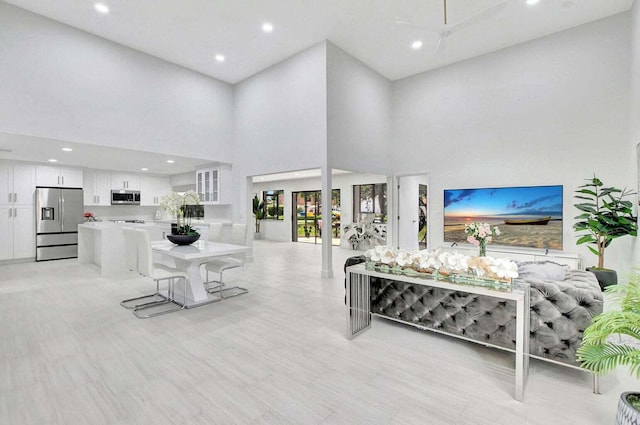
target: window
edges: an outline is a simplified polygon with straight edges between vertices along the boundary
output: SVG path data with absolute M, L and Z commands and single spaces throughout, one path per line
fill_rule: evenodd
M 263 191 L 263 198 L 265 210 L 265 219 L 280 220 L 284 220 L 284 190 L 273 190 L 269 191 Z
M 354 204 L 354 221 L 359 221 L 361 216 L 364 214 L 374 214 L 374 222 L 381 223 L 387 223 L 387 187 L 386 183 L 381 183 L 379 184 L 375 184 L 353 185 Z

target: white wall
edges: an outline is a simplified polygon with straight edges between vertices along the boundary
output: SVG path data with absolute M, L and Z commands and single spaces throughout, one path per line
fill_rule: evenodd
M 257 175 L 299 169 L 319 168 L 324 161 L 326 154 L 326 48 L 324 42 L 315 45 L 304 51 L 245 80 L 234 86 L 235 98 L 234 114 L 235 126 L 234 164 L 239 164 L 245 176 Z
M 220 161 L 231 161 L 233 102 L 232 86 L 178 66 L 10 5 L 0 2 L 0 123 L 0 131 L 10 133 L 156 152 L 200 157 Z
M 630 24 L 629 13 L 615 16 L 393 83 L 393 100 L 394 170 L 398 173 L 430 173 L 430 247 L 440 246 L 443 239 L 443 189 L 504 186 L 564 184 L 564 250 L 581 253 L 587 265 L 594 263 L 594 256 L 583 247 L 576 247 L 572 225 L 577 211 L 573 206 L 573 190 L 595 173 L 609 185 L 635 187 L 636 181 L 631 162 L 635 155 L 629 145 L 629 100 L 630 76 L 629 44 Z M 607 252 L 606 266 L 628 271 L 630 261 L 629 248 L 632 242 L 631 238 L 615 242 Z
M 280 221 L 272 220 L 263 220 L 261 223 L 261 232 L 264 239 L 279 241 L 292 241 L 292 221 L 291 217 L 292 207 L 292 192 L 305 191 L 321 190 L 321 183 L 320 178 L 312 178 L 310 179 L 301 179 L 278 181 L 262 183 L 254 183 L 252 193 L 260 193 L 264 191 L 275 190 L 284 190 L 284 220 Z M 359 174 L 339 174 L 332 176 L 332 185 L 333 189 L 340 189 L 341 193 L 341 224 L 351 223 L 353 220 L 353 195 L 352 186 L 360 184 L 386 183 L 386 177 L 381 175 Z
M 244 183 L 249 176 L 296 170 L 319 168 L 326 162 L 327 143 L 326 114 L 326 45 L 323 41 L 235 85 L 234 122 L 233 177 L 236 187 L 233 212 L 234 220 L 251 222 L 249 190 Z
M 635 149 L 640 142 L 640 2 L 636 1 L 632 4 L 631 13 L 631 44 L 630 48 L 631 66 L 631 87 L 630 110 L 630 145 L 631 149 Z M 633 265 L 640 266 L 640 239 L 636 238 L 634 245 Z M 640 175 L 640 171 L 638 168 L 638 161 L 634 161 L 634 164 L 630 168 L 635 172 L 636 180 Z M 640 182 L 638 179 L 634 189 L 640 190 Z
M 330 42 L 327 42 L 327 98 L 328 158 L 330 167 L 341 169 L 390 175 L 392 164 L 389 160 L 391 151 L 391 82 L 384 77 Z

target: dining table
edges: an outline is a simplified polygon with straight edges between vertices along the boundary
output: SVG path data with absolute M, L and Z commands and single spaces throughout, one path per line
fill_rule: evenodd
M 221 300 L 220 298 L 208 293 L 204 287 L 205 280 L 202 275 L 201 264 L 217 257 L 242 254 L 249 252 L 249 247 L 245 246 L 204 240 L 200 240 L 188 245 L 177 245 L 167 240 L 151 241 L 153 253 L 161 255 L 161 262 L 168 266 L 174 267 L 186 273 L 188 277 L 186 298 L 182 293 L 182 285 L 175 285 L 173 299 L 179 303 L 184 302 L 185 308 L 191 308 Z

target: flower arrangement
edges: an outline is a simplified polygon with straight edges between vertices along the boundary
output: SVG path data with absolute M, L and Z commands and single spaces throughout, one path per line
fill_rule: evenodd
M 85 212 L 83 215 L 85 221 L 96 221 L 94 216 L 93 213 L 89 212 Z
M 467 241 L 472 244 L 480 247 L 479 257 L 486 257 L 486 244 L 492 241 L 492 237 L 500 235 L 500 231 L 497 226 L 492 229 L 488 223 L 481 223 L 473 222 L 469 224 L 465 224 L 465 232 L 468 236 Z
M 362 221 L 345 225 L 343 229 L 343 239 L 348 241 L 350 246 L 355 250 L 359 248 L 361 244 L 368 246 L 373 246 L 386 243 L 386 226 L 373 223 L 374 218 L 373 215 L 366 215 Z
M 200 204 L 200 197 L 195 191 L 190 190 L 183 193 L 173 192 L 165 196 L 161 199 L 160 206 L 163 209 L 168 211 L 170 215 L 176 218 L 177 224 L 177 233 L 181 234 L 194 235 L 199 233 L 191 226 L 191 216 L 184 217 L 186 205 L 196 205 Z
M 442 277 L 459 276 L 470 276 L 474 278 L 480 278 L 491 279 L 503 282 L 510 282 L 512 278 L 518 278 L 518 268 L 516 263 L 508 259 L 488 257 L 472 257 L 455 252 L 422 250 L 418 251 L 410 251 L 400 250 L 383 246 L 377 246 L 364 253 L 368 262 L 375 265 L 382 265 L 381 270 L 388 270 L 392 272 L 412 272 L 424 274 L 435 275 Z

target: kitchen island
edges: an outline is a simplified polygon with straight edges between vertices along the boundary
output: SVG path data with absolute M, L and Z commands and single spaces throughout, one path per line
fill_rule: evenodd
M 122 229 L 126 227 L 133 228 L 143 228 L 149 231 L 151 241 L 165 239 L 166 234 L 170 232 L 170 223 L 125 223 L 103 222 L 88 222 L 78 225 L 78 262 L 83 263 L 95 264 L 101 268 L 101 275 L 105 277 L 132 273 L 127 269 L 125 241 Z

